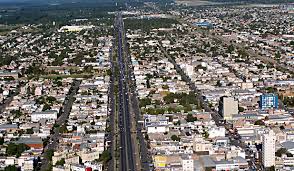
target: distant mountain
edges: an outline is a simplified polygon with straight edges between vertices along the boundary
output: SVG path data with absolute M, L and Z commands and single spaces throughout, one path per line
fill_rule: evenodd
M 97 2 L 112 2 L 115 0 L 0 0 L 0 4 L 1 2 L 4 3 L 37 3 L 41 4 L 56 3 L 71 3 L 82 2 L 89 3 L 94 2 L 92 3 Z
M 276 3 L 294 3 L 294 0 L 210 0 L 208 1 L 217 2 L 232 2 L 239 3 L 237 2 L 244 3 L 263 3 L 267 4 Z

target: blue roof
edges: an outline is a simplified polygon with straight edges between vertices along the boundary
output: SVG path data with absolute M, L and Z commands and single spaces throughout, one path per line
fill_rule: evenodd
M 204 21 L 206 22 L 197 22 L 193 24 L 196 26 L 201 26 L 212 27 L 213 25 L 214 24 Z

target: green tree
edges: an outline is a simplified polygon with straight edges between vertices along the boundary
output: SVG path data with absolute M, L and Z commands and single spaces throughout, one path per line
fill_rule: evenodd
M 4 143 L 4 137 L 0 137 L 0 145 L 3 145 Z
M 275 171 L 275 166 L 271 166 L 269 169 L 269 171 Z
M 228 47 L 228 48 L 227 52 L 230 53 L 232 53 L 235 49 L 233 45 L 231 43 Z
M 195 116 L 194 118 L 192 114 L 188 114 L 186 118 L 187 123 L 188 122 L 192 122 L 197 121 L 197 118 Z
M 216 84 L 217 87 L 221 87 L 222 85 L 220 80 L 218 80 Z
M 279 51 L 275 53 L 275 57 L 276 59 L 280 59 L 281 57 L 281 55 Z
M 6 154 L 10 156 L 16 155 L 17 158 L 25 151 L 30 149 L 31 148 L 26 145 L 22 143 L 21 144 L 9 143 L 6 149 Z
M 19 118 L 22 114 L 23 113 L 19 110 L 12 110 L 11 113 L 13 115 L 17 118 Z
M 179 137 L 176 135 L 172 135 L 171 138 L 171 140 L 176 141 L 180 141 L 180 137 Z
M 256 121 L 255 121 L 254 125 L 262 125 L 260 126 L 265 125 L 264 121 L 262 120 L 258 120 Z
M 209 133 L 206 131 L 204 131 L 203 135 L 206 139 L 207 138 L 209 137 Z
M 245 109 L 243 107 L 239 106 L 238 108 L 239 112 L 244 112 Z
M 33 128 L 28 129 L 26 130 L 26 134 L 33 134 L 34 133 Z
M 48 149 L 46 152 L 46 153 L 45 157 L 49 160 L 51 161 L 52 159 L 53 154 L 54 156 L 54 150 L 52 149 Z
M 47 102 L 51 104 L 55 103 L 57 100 L 56 98 L 52 96 L 48 96 L 46 99 Z
M 65 163 L 65 159 L 63 157 L 61 160 L 57 161 L 55 165 L 59 165 L 63 166 Z
M 149 98 L 144 98 L 140 99 L 140 107 L 146 107 L 147 105 L 151 105 L 151 99 Z
M 162 88 L 164 89 L 168 89 L 170 87 L 167 85 L 163 85 Z
M 104 150 L 106 151 L 103 151 L 99 158 L 99 161 L 104 161 L 102 162 L 107 163 L 110 159 L 111 161 L 111 155 L 109 151 L 108 150 Z
M 6 167 L 5 166 L 4 171 L 17 171 L 18 170 L 16 166 L 14 165 L 10 165 Z
M 51 105 L 50 105 L 46 103 L 45 104 L 43 107 L 42 111 L 46 111 L 51 109 Z
M 68 133 L 69 131 L 67 129 L 66 124 L 62 124 L 64 125 L 60 126 L 60 128 L 59 128 L 61 133 Z
M 294 156 L 289 152 L 288 151 L 286 148 L 280 148 L 280 150 L 279 148 L 275 154 L 276 156 L 280 157 L 284 154 L 285 154 L 289 157 L 290 157 Z

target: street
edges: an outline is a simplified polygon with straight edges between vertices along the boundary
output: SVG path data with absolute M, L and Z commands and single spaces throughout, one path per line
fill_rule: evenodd
M 123 29 L 124 31 L 123 25 L 122 14 L 118 13 L 116 20 L 116 28 L 118 39 L 118 50 L 117 54 L 118 58 L 119 73 L 118 88 L 119 96 L 118 100 L 119 106 L 118 112 L 119 110 L 119 118 L 120 140 L 120 170 L 129 170 L 131 171 L 136 170 L 134 155 L 133 150 L 134 147 L 132 143 L 131 132 L 131 124 L 135 124 L 134 123 L 130 123 L 129 100 L 128 92 L 128 85 L 127 87 L 128 81 L 126 76 L 125 78 L 126 73 L 126 69 L 124 57 L 124 48 L 125 44 L 123 42 Z
M 61 114 L 57 120 L 56 119 L 56 124 L 58 125 L 62 125 L 67 119 L 70 113 L 74 100 L 75 100 L 74 97 L 78 90 L 81 81 L 77 80 L 74 80 L 67 96 L 66 95 L 65 101 L 63 105 L 63 110 Z M 43 171 L 47 170 L 49 166 L 50 161 L 49 160 L 46 156 L 48 150 L 53 150 L 57 147 L 59 138 L 61 136 L 59 127 L 54 127 L 53 130 L 54 134 L 49 137 L 49 141 L 47 145 L 44 148 L 44 152 L 41 158 L 42 165 L 40 170 Z

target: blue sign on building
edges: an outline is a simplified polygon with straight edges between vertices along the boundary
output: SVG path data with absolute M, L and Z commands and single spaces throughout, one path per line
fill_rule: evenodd
M 259 102 L 260 109 L 264 110 L 267 109 L 278 109 L 278 96 L 274 94 L 263 94 L 265 95 L 261 95 L 260 98 L 260 104 Z
M 197 22 L 192 25 L 194 25 L 200 27 L 213 28 L 213 24 L 209 22 L 205 21 L 203 22 Z

